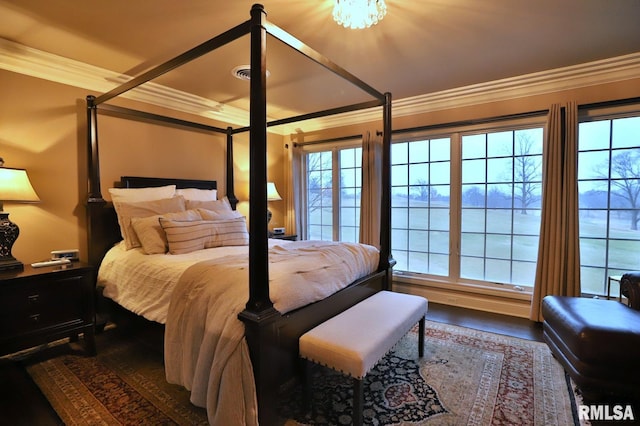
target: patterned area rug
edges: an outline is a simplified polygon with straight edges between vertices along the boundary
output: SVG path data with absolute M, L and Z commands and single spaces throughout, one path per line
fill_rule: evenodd
M 165 379 L 161 341 L 150 335 L 123 336 L 113 329 L 97 335 L 98 353 L 97 357 L 87 357 L 80 350 L 64 354 L 27 366 L 28 372 L 66 425 L 208 425 L 206 411 L 190 404 L 188 391 L 179 386 L 168 384 Z
M 575 394 L 568 385 L 563 369 L 552 356 L 546 344 L 427 321 L 424 358 L 420 359 L 417 354 L 417 334 L 415 329 L 365 377 L 364 423 L 374 425 L 574 425 Z M 311 405 L 310 409 L 304 409 L 302 388 L 294 388 L 288 393 L 282 408 L 284 418 L 295 419 L 287 424 L 352 424 L 352 384 L 350 379 L 323 367 L 314 366 L 312 382 Z
M 415 330 L 405 337 L 365 379 L 365 425 L 573 425 L 572 403 L 574 396 L 567 384 L 563 370 L 553 358 L 545 344 L 427 321 L 424 358 L 417 357 L 417 334 Z M 98 357 L 84 357 L 82 353 L 67 353 L 27 366 L 29 373 L 67 425 L 109 424 L 113 425 L 206 424 L 206 412 L 190 404 L 188 391 L 166 383 L 162 363 L 161 342 L 137 338 L 125 338 L 111 330 L 98 335 Z M 313 374 L 312 409 L 307 410 L 302 401 L 302 389 L 295 385 L 283 395 L 280 412 L 288 425 L 310 424 L 351 425 L 351 380 L 323 367 L 316 367 Z

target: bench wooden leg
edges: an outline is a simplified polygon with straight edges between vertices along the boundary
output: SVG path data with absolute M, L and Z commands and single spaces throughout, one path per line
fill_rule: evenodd
M 424 355 L 425 325 L 425 318 L 424 316 L 420 319 L 419 324 L 419 341 L 418 343 L 419 357 L 423 357 Z
M 312 364 L 309 360 L 301 359 L 303 373 L 302 371 L 303 400 L 305 410 L 308 411 L 312 406 Z
M 352 412 L 353 420 L 353 424 L 357 426 L 361 426 L 363 423 L 363 406 L 364 402 L 363 391 L 363 383 L 364 379 L 353 378 L 353 414 Z

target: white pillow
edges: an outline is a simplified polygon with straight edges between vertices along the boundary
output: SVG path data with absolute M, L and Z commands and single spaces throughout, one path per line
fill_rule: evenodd
M 183 254 L 202 249 L 224 246 L 241 245 L 249 245 L 249 235 L 246 226 L 246 222 L 243 217 L 225 220 L 207 221 L 205 220 L 188 222 L 164 219 L 161 216 L 160 223 L 166 234 L 170 254 Z
M 201 220 L 202 218 L 197 210 L 187 210 L 182 212 L 168 213 L 146 217 L 135 217 L 131 218 L 131 223 L 136 234 L 142 246 L 142 248 L 146 254 L 161 254 L 168 252 L 168 244 L 166 239 L 166 235 L 160 224 L 159 218 L 183 221 L 188 221 Z
M 172 197 L 172 198 L 156 200 L 133 202 L 114 201 L 114 205 L 117 215 L 123 239 L 127 250 L 142 246 L 131 223 L 132 218 L 137 217 L 146 217 L 168 213 L 172 213 L 185 211 L 185 202 L 183 197 Z
M 182 195 L 186 200 L 203 201 L 213 201 L 217 200 L 217 190 L 215 189 L 208 190 L 204 189 L 190 188 L 184 189 L 176 189 L 176 195 Z
M 172 198 L 175 194 L 176 189 L 176 185 L 166 185 L 168 186 L 140 188 L 109 188 L 108 190 L 111 196 L 112 201 L 119 201 L 134 202 L 147 201 Z

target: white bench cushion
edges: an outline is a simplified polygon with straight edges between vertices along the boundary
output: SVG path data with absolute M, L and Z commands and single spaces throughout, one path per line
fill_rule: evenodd
M 312 329 L 300 338 L 299 345 L 301 357 L 359 379 L 363 378 L 374 365 L 427 313 L 427 300 L 423 297 L 388 291 L 381 291 Z

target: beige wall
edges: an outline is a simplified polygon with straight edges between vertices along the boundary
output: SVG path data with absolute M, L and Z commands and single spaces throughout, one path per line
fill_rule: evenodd
M 86 258 L 86 226 L 84 205 L 86 198 L 86 161 L 85 90 L 0 70 L 0 157 L 4 158 L 6 167 L 26 168 L 34 187 L 42 201 L 31 205 L 5 203 L 5 210 L 21 228 L 20 236 L 13 249 L 13 255 L 26 264 L 48 258 L 52 249 L 80 248 L 82 258 Z M 224 152 L 226 140 L 224 136 L 183 130 L 100 115 L 99 122 L 102 167 L 101 171 L 103 195 L 107 196 L 107 189 L 121 174 L 213 179 L 219 180 L 220 192 L 224 194 Z M 550 94 L 397 118 L 392 122 L 395 129 L 546 109 L 551 103 L 572 100 L 581 104 L 640 96 L 640 79 L 567 91 L 560 91 Z M 248 215 L 248 134 L 235 136 L 235 193 L 241 201 L 238 209 Z M 268 173 L 284 197 L 286 186 L 284 180 L 284 143 L 288 138 L 269 134 Z M 305 135 L 306 140 L 347 135 L 380 128 L 380 123 L 369 123 Z M 269 203 L 274 215 L 271 226 L 283 226 L 285 202 Z M 177 115 L 188 120 L 197 118 Z M 136 106 L 125 101 L 126 106 Z
M 13 255 L 25 264 L 49 258 L 51 250 L 79 248 L 83 259 L 87 257 L 85 202 L 87 194 L 86 120 L 85 98 L 89 94 L 86 90 L 0 70 L 0 157 L 4 158 L 6 167 L 25 168 L 42 202 L 35 204 L 5 203 L 4 210 L 10 213 L 10 219 L 20 227 L 20 235 L 13 248 Z M 218 180 L 221 195 L 225 194 L 225 158 L 226 136 L 148 124 L 100 114 L 98 122 L 101 165 L 102 194 L 108 199 L 108 188 L 122 175 L 156 176 Z M 248 135 L 237 135 L 234 144 L 236 183 L 236 195 L 241 201 L 238 209 L 248 216 Z M 284 187 L 282 168 L 282 136 L 269 135 L 269 178 L 274 180 L 279 187 Z M 283 223 L 282 210 L 273 208 L 274 217 L 272 224 Z M 204 122 L 204 118 L 172 113 L 176 117 Z M 140 106 L 132 102 L 118 102 L 122 105 L 132 107 Z M 163 113 L 161 109 L 153 107 L 152 112 Z M 209 123 L 222 127 L 226 127 L 225 123 Z

